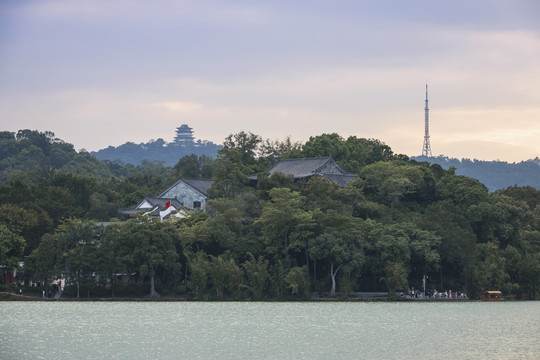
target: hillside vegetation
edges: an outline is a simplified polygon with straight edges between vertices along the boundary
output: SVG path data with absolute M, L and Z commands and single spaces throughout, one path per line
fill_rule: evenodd
M 393 153 L 389 146 L 377 140 L 326 134 L 311 137 L 305 144 L 265 140 L 254 134 L 241 132 L 227 137 L 216 158 L 193 154 L 178 159 L 174 167 L 148 161 L 136 166 L 107 161 L 101 162 L 87 153 L 74 151 L 73 146 L 54 138 L 54 134 L 25 130 L 16 134 L 4 132 L 0 141 L 2 181 L 0 188 L 0 264 L 14 264 L 26 255 L 23 277 L 49 281 L 62 276 L 79 285 L 80 296 L 110 296 L 125 294 L 129 287 L 162 294 L 180 294 L 199 299 L 305 299 L 313 292 L 346 296 L 354 291 L 388 291 L 392 294 L 413 288 L 420 289 L 425 276 L 427 290 L 463 292 L 476 299 L 484 290 L 502 290 L 504 294 L 526 299 L 540 298 L 540 191 L 531 186 L 513 186 L 490 193 L 483 183 L 436 164 L 421 162 Z M 184 219 L 158 221 L 145 216 L 115 222 L 117 208 L 135 206 L 144 196 L 155 196 L 181 176 L 214 178 L 205 212 L 196 212 Z M 279 173 L 268 177 L 263 172 L 280 158 L 328 156 L 330 153 L 343 169 L 359 175 L 357 179 L 344 188 L 317 176 L 306 183 L 294 183 L 291 178 Z M 118 273 L 131 275 L 130 286 L 119 283 Z M 257 184 L 249 181 L 250 174 L 259 174 Z M 97 220 L 114 222 L 108 226 L 96 225 Z
M 144 143 L 136 144 L 132 142 L 128 142 L 117 147 L 110 146 L 106 148 L 92 153 L 97 159 L 102 160 L 118 161 L 127 164 L 138 165 L 145 161 L 157 161 L 169 166 L 174 166 L 179 158 L 192 154 L 199 155 L 203 155 L 214 158 L 221 147 L 211 142 L 204 142 L 200 141 L 181 145 L 173 143 L 166 143 L 162 138 Z
M 437 157 L 413 157 L 418 161 L 426 161 L 432 164 L 437 164 L 448 170 L 451 167 L 455 168 L 456 174 L 478 179 L 482 183 L 487 186 L 488 190 L 493 191 L 506 188 L 513 185 L 524 186 L 531 186 L 540 189 L 540 160 L 538 158 L 517 163 L 510 163 L 499 161 L 488 161 L 464 159 L 457 159 L 441 156 Z

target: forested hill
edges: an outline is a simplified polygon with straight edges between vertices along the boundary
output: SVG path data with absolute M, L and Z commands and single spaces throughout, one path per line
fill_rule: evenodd
M 516 163 L 510 163 L 499 161 L 485 161 L 477 160 L 448 158 L 443 156 L 433 157 L 428 157 L 421 156 L 411 158 L 418 161 L 426 161 L 432 164 L 437 164 L 446 169 L 453 167 L 457 170 L 454 173 L 477 179 L 487 187 L 490 192 L 516 185 L 521 186 L 531 186 L 540 190 L 540 158 Z
M 0 131 L 0 183 L 17 180 L 34 182 L 41 178 L 46 177 L 57 171 L 80 175 L 90 175 L 105 178 L 111 177 L 113 174 L 107 164 L 98 160 L 86 151 L 77 152 L 72 144 L 67 143 L 60 139 L 56 138 L 54 133 L 49 131 L 42 132 L 27 129 L 16 132 Z
M 477 299 L 486 289 L 501 290 L 507 296 L 525 299 L 540 299 L 540 191 L 530 186 L 515 186 L 490 193 L 478 180 L 455 174 L 454 169 L 445 170 L 439 165 L 416 161 L 394 153 L 389 146 L 377 140 L 326 134 L 311 137 L 303 144 L 286 141 L 263 141 L 260 136 L 244 132 L 227 136 L 215 159 L 193 154 L 180 158 L 174 167 L 146 161 L 140 165 L 98 160 L 87 152 L 76 152 L 71 145 L 55 138 L 53 133 L 22 130 L 18 132 L 0 132 L 0 245 L 0 264 L 14 267 L 24 259 L 24 278 L 47 283 L 62 277 L 68 277 L 67 283 L 80 284 L 86 294 L 115 296 L 115 290 L 145 292 L 155 287 L 160 294 L 180 294 L 197 299 L 306 299 L 314 292 L 334 295 L 362 291 L 387 291 L 392 297 L 398 292 L 422 288 L 424 278 L 427 292 L 451 289 Z M 188 213 L 186 218 L 161 219 L 142 215 L 131 219 L 118 219 L 118 208 L 132 208 L 147 196 L 156 196 L 181 177 L 213 179 L 205 209 Z M 265 172 L 277 159 L 326 157 L 330 154 L 341 168 L 359 176 L 344 188 L 325 178 L 315 176 L 308 181 L 294 181 L 293 177 L 278 173 L 266 177 Z M 133 282 L 125 286 L 115 281 L 119 272 L 134 274 Z M 66 287 L 64 295 L 77 293 L 72 285 Z M 250 179 L 251 174 L 259 174 L 256 185 Z
M 144 160 L 163 162 L 164 165 L 173 166 L 177 163 L 178 159 L 191 154 L 200 155 L 204 155 L 214 159 L 221 146 L 210 142 L 204 142 L 200 141 L 184 145 L 168 144 L 161 138 L 156 140 L 152 140 L 146 143 L 135 144 L 131 141 L 117 147 L 110 146 L 95 152 L 90 153 L 100 160 L 120 161 L 127 164 L 137 165 L 141 164 Z

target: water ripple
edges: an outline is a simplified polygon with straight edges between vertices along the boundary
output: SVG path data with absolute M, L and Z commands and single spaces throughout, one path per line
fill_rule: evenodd
M 469 358 L 515 359 L 533 358 L 540 353 L 540 302 L 476 303 L 286 303 L 182 302 L 174 303 L 58 302 L 2 302 L 0 308 L 0 359 L 177 359 L 297 359 L 360 358 L 411 359 L 419 357 L 445 359 Z

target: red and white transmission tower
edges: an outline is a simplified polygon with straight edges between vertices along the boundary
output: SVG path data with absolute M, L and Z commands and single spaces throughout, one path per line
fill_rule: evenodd
M 425 131 L 423 148 L 422 155 L 427 157 L 431 157 L 432 156 L 431 149 L 429 131 L 429 118 L 428 97 L 428 86 L 426 83 L 426 89 L 425 110 Z

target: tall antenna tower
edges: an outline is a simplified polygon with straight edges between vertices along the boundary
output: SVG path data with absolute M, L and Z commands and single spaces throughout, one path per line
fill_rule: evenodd
M 423 147 L 422 156 L 430 157 L 432 156 L 431 149 L 429 131 L 429 118 L 428 97 L 428 86 L 426 83 L 426 89 L 425 110 L 425 131 Z

